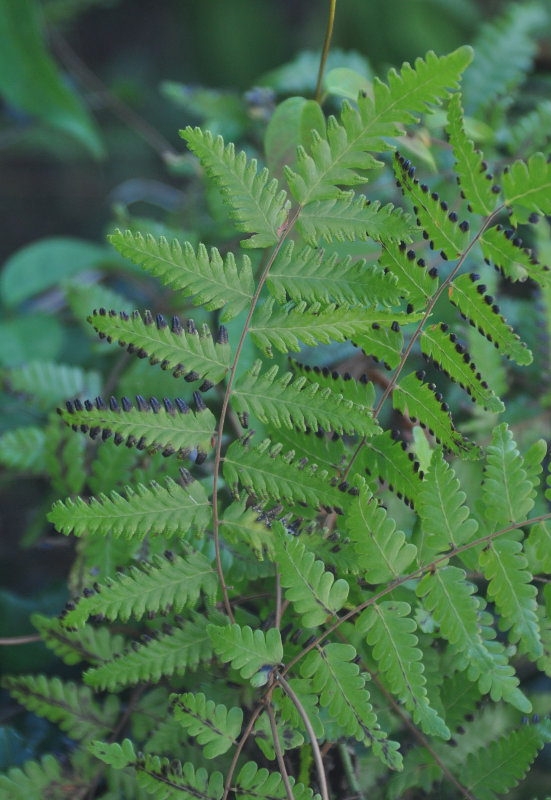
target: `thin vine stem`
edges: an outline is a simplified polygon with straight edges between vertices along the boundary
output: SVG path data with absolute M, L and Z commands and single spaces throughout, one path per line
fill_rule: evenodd
M 220 522 L 218 512 L 218 483 L 220 467 L 222 459 L 221 453 L 224 425 L 229 406 L 229 400 L 240 356 L 248 331 L 252 317 L 262 289 L 276 257 L 302 210 L 302 206 L 299 206 L 283 228 L 279 239 L 264 269 L 253 296 L 248 313 L 232 364 L 222 405 L 218 427 L 214 464 L 213 487 L 213 530 L 217 571 L 221 586 L 225 608 L 231 623 L 236 623 L 232 610 L 222 568 L 220 548 L 219 533 Z
M 276 672 L 274 676 L 276 682 L 280 684 L 285 692 L 293 703 L 302 719 L 307 731 L 311 744 L 315 763 L 317 768 L 320 792 L 323 800 L 329 800 L 329 796 L 323 761 L 315 733 L 309 718 L 299 699 L 281 673 Z
M 5 646 L 22 645 L 41 641 L 41 636 L 37 634 L 32 634 L 30 635 L 26 635 L 11 637 L 4 637 L 0 638 L 0 646 Z
M 227 800 L 236 766 L 242 750 L 251 733 L 255 723 L 264 707 L 264 703 L 260 703 L 254 710 L 248 723 L 235 750 L 227 775 L 223 794 L 221 800 Z
M 321 104 L 322 84 L 324 71 L 333 31 L 336 8 L 336 0 L 330 0 L 330 4 L 327 28 L 322 52 L 320 60 L 315 96 L 315 101 Z
M 285 764 L 278 734 L 276 722 L 272 705 L 271 703 L 266 703 L 266 709 L 269 719 L 273 742 L 280 773 L 286 790 L 288 800 L 295 800 L 293 792 Z
M 307 646 L 284 667 L 281 674 L 286 675 L 292 667 L 310 651 L 324 640 L 332 633 L 340 627 L 340 625 L 393 591 L 398 587 L 411 580 L 421 577 L 425 572 L 434 570 L 439 565 L 464 552 L 478 546 L 487 544 L 508 532 L 543 521 L 551 519 L 551 512 L 520 522 L 515 523 L 485 536 L 449 551 L 445 554 L 420 567 L 413 572 L 396 579 L 367 600 L 354 608 L 341 617 Z

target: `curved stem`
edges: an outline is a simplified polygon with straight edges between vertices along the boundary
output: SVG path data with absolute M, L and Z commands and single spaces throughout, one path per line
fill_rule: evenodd
M 218 486 L 219 472 L 222 459 L 221 454 L 223 429 L 229 406 L 229 400 L 240 356 L 257 302 L 267 277 L 276 257 L 289 233 L 292 229 L 303 207 L 299 206 L 292 217 L 283 228 L 278 241 L 264 269 L 253 296 L 249 310 L 237 348 L 231 368 L 227 386 L 222 405 L 218 428 L 214 464 L 213 487 L 213 529 L 217 570 L 222 590 L 225 608 L 231 623 L 235 622 L 224 577 L 220 554 L 219 531 L 220 524 L 218 512 Z
M 280 772 L 286 791 L 288 800 L 295 800 L 284 761 L 278 734 L 277 727 L 273 710 L 271 703 L 266 703 L 266 709 L 269 719 L 274 747 Z
M 240 754 L 253 728 L 256 721 L 264 707 L 263 704 L 259 704 L 254 711 L 240 740 L 235 750 L 229 770 L 227 775 L 223 794 L 221 800 L 227 800 L 228 795 L 231 785 L 231 783 Z
M 11 637 L 6 637 L 0 638 L 0 646 L 5 646 L 20 645 L 37 642 L 41 641 L 41 636 L 37 634 L 30 635 Z
M 320 60 L 315 96 L 315 101 L 319 103 L 321 102 L 321 98 L 323 75 L 326 61 L 330 46 L 333 30 L 336 7 L 336 0 L 330 0 L 330 5 L 327 29 L 323 48 Z

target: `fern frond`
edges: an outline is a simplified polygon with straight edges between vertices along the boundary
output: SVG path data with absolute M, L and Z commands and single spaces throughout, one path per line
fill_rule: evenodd
M 161 368 L 173 371 L 174 377 L 184 376 L 186 382 L 203 381 L 199 391 L 204 391 L 222 380 L 230 367 L 230 350 L 226 329 L 222 326 L 215 342 L 207 325 L 203 325 L 200 333 L 192 320 L 188 320 L 184 329 L 178 317 L 174 315 L 170 328 L 162 315 L 158 314 L 155 320 L 147 310 L 142 318 L 136 310 L 130 317 L 124 310 L 118 313 L 101 308 L 88 317 L 88 321 L 100 336 L 109 342 L 115 340 L 130 353 L 134 353 L 140 358 L 148 358 L 151 364 L 161 363 Z M 71 397 L 70 392 L 63 397 Z
M 427 358 L 432 360 L 434 366 L 441 370 L 464 389 L 474 402 L 478 403 L 484 408 L 497 414 L 505 410 L 502 401 L 497 397 L 478 371 L 470 356 L 466 351 L 464 346 L 457 342 L 457 338 L 454 333 L 449 334 L 447 324 L 441 322 L 440 325 L 433 325 L 424 330 L 421 336 L 421 349 Z
M 239 707 L 233 707 L 229 709 L 223 704 L 216 705 L 213 700 L 207 700 L 204 693 L 194 693 L 174 694 L 170 697 L 175 718 L 181 726 L 188 730 L 189 734 L 195 737 L 200 745 L 205 745 L 203 752 L 204 757 L 208 759 L 216 757 L 226 752 L 231 746 L 236 744 L 236 740 L 240 733 L 243 720 L 243 710 Z
M 113 436 L 116 445 L 125 441 L 128 447 L 135 446 L 138 450 L 147 449 L 150 454 L 161 451 L 164 456 L 176 454 L 179 459 L 188 458 L 197 447 L 196 463 L 203 463 L 211 446 L 211 441 L 215 427 L 215 418 L 197 391 L 193 393 L 197 410 L 194 414 L 187 404 L 179 397 L 173 402 L 165 397 L 162 404 L 153 396 L 148 402 L 138 394 L 136 398 L 137 409 L 127 397 L 121 400 L 122 410 L 115 398 L 111 398 L 109 409 L 99 396 L 94 405 L 89 401 L 85 401 L 84 408 L 78 399 L 73 402 L 68 401 L 65 409 L 58 409 L 58 413 L 73 430 L 88 433 L 93 440 L 100 435 L 103 441 Z
M 484 231 L 479 240 L 483 255 L 487 263 L 491 262 L 508 278 L 513 281 L 525 281 L 528 277 L 541 284 L 549 285 L 551 278 L 551 271 L 549 267 L 541 264 L 530 250 L 524 247 L 516 229 L 504 229 L 502 225 L 497 225 Z
M 481 152 L 476 150 L 472 141 L 467 138 L 463 126 L 463 111 L 461 103 L 461 95 L 457 93 L 450 98 L 448 109 L 448 123 L 447 130 L 455 159 L 455 170 L 463 196 L 467 201 L 473 213 L 486 216 L 492 213 L 496 204 L 496 194 L 493 190 L 493 181 L 486 179 L 486 166 Z
M 372 605 L 363 612 L 357 622 L 357 630 L 363 635 L 367 636 L 367 642 L 372 648 L 373 658 L 379 663 L 381 680 L 404 704 L 425 733 L 445 739 L 450 738 L 450 731 L 434 709 L 429 704 L 426 689 L 421 650 L 416 646 L 418 641 L 415 634 L 416 624 L 410 616 L 411 609 L 408 603 L 400 601 L 385 601 Z
M 236 778 L 234 791 L 237 800 L 283 800 L 288 796 L 280 773 L 270 772 L 265 768 L 260 768 L 253 762 L 249 760 L 241 769 Z M 289 779 L 293 792 L 294 800 L 320 800 L 320 794 L 314 794 L 312 790 L 300 783 L 296 783 L 290 775 Z
M 140 539 L 152 532 L 162 532 L 164 536 L 171 536 L 177 533 L 184 533 L 192 527 L 202 532 L 210 521 L 210 504 L 203 486 L 184 469 L 182 486 L 170 478 L 165 478 L 165 487 L 153 482 L 147 487 L 140 484 L 134 487 L 125 487 L 125 497 L 114 491 L 109 496 L 102 494 L 87 501 L 80 497 L 57 500 L 48 516 L 58 532 L 80 536 L 88 532 L 98 535 Z
M 527 517 L 534 504 L 532 493 L 533 486 L 526 473 L 523 460 L 516 446 L 512 433 L 505 422 L 494 428 L 491 445 L 487 447 L 487 461 L 485 469 L 485 477 L 482 489 L 482 497 L 484 505 L 484 515 L 487 521 L 493 525 L 495 529 L 505 527 L 512 523 L 520 522 Z
M 98 741 L 90 742 L 89 751 L 102 761 L 116 769 L 131 768 L 136 771 L 138 785 L 154 796 L 158 800 L 221 800 L 224 788 L 222 772 L 216 771 L 209 775 L 204 768 L 196 769 L 191 762 L 182 763 L 176 759 L 161 758 L 155 755 L 136 753 L 131 739 L 125 739 L 121 744 Z
M 423 383 L 424 372 L 420 371 L 409 375 L 397 384 L 393 392 L 393 406 L 403 414 L 408 416 L 413 422 L 419 421 L 421 426 L 427 429 L 430 434 L 435 437 L 436 441 L 455 454 L 460 455 L 464 458 L 475 458 L 479 456 L 480 450 L 465 438 L 454 426 L 448 406 L 443 400 L 441 394 L 435 392 L 432 388 L 433 384 Z
M 335 185 L 354 185 L 365 180 L 357 171 L 369 169 L 376 165 L 369 153 L 386 151 L 392 147 L 386 137 L 402 136 L 405 132 L 402 125 L 417 121 L 413 113 L 425 111 L 429 103 L 439 104 L 448 95 L 450 90 L 458 87 L 459 76 L 472 59 L 472 50 L 468 47 L 462 47 L 448 55 L 439 58 L 430 50 L 424 59 L 417 58 L 413 67 L 406 61 L 399 72 L 393 69 L 388 73 L 388 85 L 376 79 L 373 85 L 373 97 L 363 91 L 358 98 L 357 109 L 344 101 L 340 123 L 331 117 L 327 126 L 327 139 L 314 135 L 310 157 L 304 150 L 300 150 L 295 170 L 286 169 L 286 177 L 292 193 L 301 205 L 335 195 Z
M 426 264 L 423 258 L 416 259 L 416 253 L 412 248 L 408 248 L 405 242 L 395 243 L 384 240 L 379 261 L 380 266 L 392 273 L 398 279 L 398 286 L 411 305 L 414 311 L 425 307 L 435 292 L 437 278 L 432 276 L 430 270 L 426 269 Z
M 44 429 L 38 426 L 27 426 L 4 432 L 0 437 L 0 463 L 11 469 L 19 471 L 28 471 L 34 474 L 39 474 L 45 471 L 45 462 L 44 453 L 46 437 Z
M 105 690 L 114 691 L 139 682 L 158 682 L 163 676 L 182 675 L 187 669 L 195 670 L 200 662 L 208 661 L 212 656 L 212 643 L 206 632 L 204 618 L 198 617 L 191 620 L 185 620 L 181 627 L 167 626 L 165 634 L 145 634 L 141 644 L 135 641 L 131 648 L 122 653 L 120 657 L 84 672 L 84 681 L 96 690 Z
M 359 347 L 369 357 L 389 370 L 396 368 L 400 362 L 404 343 L 404 336 L 398 324 L 387 327 L 374 321 L 371 327 L 358 334 L 354 338 L 353 344 Z M 402 325 L 414 320 L 407 319 L 402 322 Z
M 543 650 L 537 616 L 536 587 L 531 583 L 532 575 L 527 569 L 527 560 L 522 551 L 521 543 L 507 536 L 502 536 L 488 544 L 480 554 L 480 565 L 488 582 L 487 596 L 495 602 L 497 610 L 501 616 L 499 625 L 502 630 L 509 630 L 509 638 L 512 643 L 519 642 L 521 652 L 527 652 L 534 661 L 543 654 Z
M 327 344 L 333 341 L 342 342 L 348 339 L 353 339 L 364 349 L 363 341 L 369 342 L 368 347 L 372 346 L 374 355 L 384 358 L 387 354 L 386 350 L 379 356 L 376 338 L 370 339 L 373 325 L 377 329 L 382 326 L 390 328 L 394 324 L 406 324 L 418 320 L 421 315 L 407 314 L 386 309 L 366 308 L 360 306 L 350 307 L 346 305 L 336 306 L 335 304 L 323 305 L 316 303 L 310 306 L 303 302 L 296 304 L 290 303 L 274 311 L 274 300 L 269 298 L 262 306 L 257 307 L 250 328 L 251 338 L 268 358 L 273 356 L 272 346 L 284 353 L 291 351 L 299 352 L 301 348 L 300 343 L 311 346 L 316 346 L 320 343 Z M 391 348 L 391 355 L 396 349 Z
M 525 146 L 529 146 L 531 151 L 542 150 L 549 142 L 549 131 L 551 128 L 551 101 L 547 100 L 541 100 L 535 109 L 520 117 L 511 127 L 508 132 L 507 141 L 508 151 L 513 154 L 518 154 Z
M 551 740 L 551 722 L 547 719 L 540 722 L 528 724 L 510 732 L 496 741 L 491 742 L 468 756 L 462 770 L 462 781 L 466 788 L 480 800 L 494 800 L 518 784 L 525 775 L 541 748 Z
M 345 525 L 353 547 L 356 560 L 366 581 L 370 584 L 386 583 L 394 580 L 404 573 L 415 557 L 417 551 L 414 545 L 406 542 L 405 533 L 396 529 L 396 524 L 387 514 L 385 510 L 375 499 L 361 476 L 357 476 L 356 480 L 359 490 L 358 500 L 352 504 L 345 520 Z
M 451 675 L 445 676 L 440 687 L 440 696 L 445 713 L 445 720 L 453 732 L 468 719 L 481 697 L 477 685 L 469 680 L 465 671 L 456 671 Z
M 39 761 L 26 761 L 22 768 L 13 767 L 5 774 L 0 774 L 0 796 L 10 800 L 41 800 L 49 796 L 61 799 L 65 797 L 70 800 L 69 792 L 74 797 L 75 786 L 67 783 L 66 777 L 62 772 L 60 762 L 51 755 L 46 755 Z M 83 788 L 90 783 L 87 779 L 83 784 Z
M 207 311 L 225 307 L 220 317 L 222 322 L 229 321 L 250 304 L 254 290 L 254 281 L 250 259 L 244 254 L 239 268 L 233 253 L 228 253 L 224 260 L 216 248 L 212 248 L 209 256 L 207 249 L 203 244 L 198 245 L 197 253 L 189 242 L 179 243 L 176 239 L 169 243 L 163 236 L 156 240 L 150 234 L 145 237 L 138 233 L 116 231 L 107 238 L 122 255 L 160 279 L 164 285 L 181 292 L 183 297 L 192 296 L 193 305 L 204 305 Z
M 411 162 L 396 151 L 393 163 L 397 180 L 413 204 L 413 210 L 417 218 L 417 223 L 422 229 L 431 249 L 439 250 L 442 257 L 446 260 L 459 258 L 468 244 L 469 238 L 469 225 L 467 221 L 458 222 L 458 217 L 456 211 L 449 211 L 447 203 L 440 200 L 438 194 L 430 191 L 428 186 L 414 177 L 415 167 L 411 167 Z
M 64 628 L 60 620 L 56 618 L 49 618 L 39 614 L 32 614 L 31 621 L 40 634 L 43 641 L 49 649 L 62 659 L 65 664 L 73 665 L 83 661 L 94 664 L 112 659 L 115 653 L 122 649 L 124 642 L 123 636 L 116 634 L 111 634 L 107 627 L 95 628 L 88 626 L 79 631 L 69 631 Z
M 269 528 L 263 522 L 258 510 L 247 508 L 246 495 L 244 499 L 232 503 L 227 506 L 220 521 L 220 527 L 223 532 L 224 539 L 234 542 L 246 543 L 258 558 L 263 558 L 266 552 L 269 556 L 273 551 L 273 538 Z
M 329 617 L 334 617 L 346 602 L 349 591 L 348 581 L 341 579 L 336 581 L 332 573 L 324 569 L 324 563 L 320 560 L 316 560 L 314 553 L 307 549 L 301 540 L 286 533 L 280 522 L 273 525 L 275 555 L 279 569 L 281 585 L 286 588 L 285 596 L 293 605 L 297 613 L 301 615 L 302 623 L 305 627 L 312 628 L 322 624 Z
M 545 573 L 551 573 L 551 527 L 548 521 L 544 521 L 532 526 L 527 542 L 527 549 L 534 548 L 535 560 L 537 565 L 536 569 Z
M 297 220 L 297 228 L 308 244 L 313 247 L 317 246 L 320 238 L 329 243 L 335 241 L 339 242 L 360 240 L 365 241 L 369 238 L 379 242 L 383 238 L 392 241 L 411 241 L 412 235 L 410 218 L 390 203 L 383 206 L 377 201 L 370 202 L 362 195 L 341 192 L 338 198 L 314 201 L 305 206 Z
M 398 497 L 413 508 L 416 501 L 423 477 L 423 473 L 419 468 L 419 464 L 411 453 L 405 452 L 405 446 L 392 440 L 392 435 L 388 430 L 381 434 L 366 441 L 361 456 L 361 463 L 364 467 L 368 475 L 372 475 L 387 483 L 390 490 L 396 493 Z
M 258 671 L 275 666 L 283 660 L 283 648 L 280 631 L 275 628 L 270 628 L 265 632 L 259 629 L 253 630 L 248 626 L 240 626 L 236 624 L 223 626 L 208 624 L 207 629 L 214 651 L 224 663 L 231 662 L 233 668 L 240 671 L 241 676 L 246 679 L 253 677 Z
M 43 675 L 17 676 L 8 676 L 2 679 L 2 686 L 20 703 L 30 711 L 55 723 L 72 738 L 80 741 L 104 735 L 113 728 L 119 709 L 119 704 L 115 698 L 109 699 L 102 710 L 94 701 L 92 692 L 87 687 L 78 685 L 72 682 L 63 682 L 58 678 L 49 678 Z
M 68 397 L 81 395 L 94 396 L 100 391 L 100 374 L 94 371 L 85 372 L 82 368 L 58 363 L 43 361 L 31 361 L 23 365 L 7 370 L 5 374 L 5 380 L 11 392 L 20 393 L 31 399 L 34 405 L 41 409 L 49 411 Z
M 270 498 L 276 500 L 283 499 L 291 502 L 329 509 L 341 508 L 344 498 L 342 493 L 330 484 L 326 470 L 317 470 L 317 465 L 307 465 L 302 459 L 296 462 L 294 450 L 282 455 L 282 445 L 273 445 L 269 439 L 249 449 L 247 438 L 232 443 L 226 453 L 223 467 L 225 480 L 234 495 L 239 495 L 238 487 L 242 486 L 247 493 L 262 500 Z
M 502 175 L 503 193 L 506 206 L 513 212 L 512 221 L 524 224 L 530 221 L 531 214 L 539 214 L 546 215 L 551 214 L 551 164 L 543 153 L 534 153 L 527 162 L 518 160 L 504 170 Z
M 355 381 L 349 373 L 342 375 L 335 370 L 331 370 L 327 367 L 310 366 L 291 359 L 291 364 L 293 371 L 299 373 L 307 378 L 309 382 L 318 384 L 323 389 L 329 389 L 333 393 L 342 395 L 344 399 L 361 408 L 371 408 L 376 400 L 374 387 L 365 374 Z
M 238 230 L 255 235 L 241 243 L 245 247 L 268 247 L 276 243 L 279 237 L 279 231 L 285 222 L 289 206 L 284 189 L 278 191 L 278 183 L 276 179 L 269 180 L 269 171 L 265 168 L 257 173 L 257 159 L 248 160 L 243 151 L 236 155 L 234 146 L 231 142 L 226 147 L 221 136 L 214 138 L 211 132 L 189 127 L 179 133 L 186 141 L 189 148 L 199 159 L 208 176 L 213 179 L 220 188 Z
M 216 574 L 207 558 L 199 552 L 191 551 L 184 558 L 174 555 L 168 551 L 164 557 L 155 556 L 150 563 L 139 568 L 133 565 L 127 573 L 118 573 L 115 578 L 85 591 L 83 596 L 72 602 L 74 607 L 66 612 L 63 619 L 63 624 L 68 627 L 81 627 L 91 615 L 99 614 L 109 620 L 121 619 L 126 622 L 131 616 L 139 620 L 147 613 L 170 609 L 175 612 L 179 612 L 186 606 L 196 606 L 201 590 L 209 597 L 215 597 L 218 583 Z
M 418 496 L 417 509 L 421 523 L 421 533 L 418 540 L 421 563 L 426 563 L 436 555 L 452 548 L 458 547 L 473 539 L 478 529 L 478 523 L 471 517 L 469 508 L 465 504 L 466 494 L 460 488 L 460 484 L 452 468 L 444 459 L 439 448 L 432 453 L 431 463 Z
M 367 265 L 364 259 L 354 260 L 350 257 L 339 259 L 335 254 L 326 256 L 322 250 L 306 247 L 295 253 L 295 242 L 290 242 L 278 256 L 268 274 L 267 285 L 270 292 L 279 304 L 284 304 L 288 298 L 297 303 L 303 300 L 309 303 L 319 302 L 323 304 L 336 303 L 371 305 L 377 302 L 385 306 L 398 305 L 400 296 L 395 277 L 371 265 Z
M 511 91 L 513 87 L 523 79 L 531 66 L 536 47 L 534 32 L 546 24 L 546 15 L 542 6 L 530 3 L 523 4 L 517 3 L 509 5 L 502 16 L 484 25 L 474 43 L 475 61 L 463 79 L 463 89 L 468 113 L 481 112 L 497 99 Z
M 330 717 L 336 721 L 343 734 L 373 746 L 375 752 L 379 757 L 383 756 L 378 740 L 385 738 L 377 723 L 377 719 L 372 707 L 364 676 L 360 674 L 359 666 L 353 661 L 357 654 L 353 645 L 338 643 L 330 643 L 323 646 L 314 648 L 302 661 L 300 669 L 301 675 L 312 679 L 312 686 L 319 696 L 319 704 L 328 710 Z M 397 767 L 402 760 L 394 750 L 390 755 L 394 757 L 394 763 L 389 763 L 387 758 L 382 759 L 390 766 Z
M 453 305 L 457 307 L 462 315 L 502 353 L 524 367 L 533 361 L 532 354 L 526 345 L 507 323 L 492 295 L 486 294 L 486 286 L 479 282 L 480 276 L 475 273 L 468 275 L 461 275 L 455 279 L 449 287 L 448 298 Z
M 251 411 L 260 421 L 268 423 L 275 428 L 285 427 L 292 430 L 296 427 L 304 432 L 309 428 L 315 431 L 320 427 L 326 430 L 332 430 L 340 435 L 356 433 L 360 435 L 371 436 L 381 430 L 372 418 L 371 409 L 361 407 L 328 388 L 322 389 L 318 383 L 308 381 L 306 377 L 293 377 L 292 373 L 285 373 L 276 381 L 279 367 L 275 366 L 262 375 L 259 373 L 263 362 L 257 361 L 250 370 L 242 375 L 236 383 L 232 395 L 232 406 L 244 427 L 248 427 L 248 415 Z

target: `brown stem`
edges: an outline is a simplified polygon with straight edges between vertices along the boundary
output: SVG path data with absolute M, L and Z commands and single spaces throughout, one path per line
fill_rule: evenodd
M 321 98 L 323 75 L 326 61 L 330 46 L 333 30 L 336 6 L 336 0 L 330 0 L 330 5 L 327 29 L 323 48 L 320 60 L 315 96 L 315 101 L 319 103 L 321 102 Z
M 231 785 L 231 783 L 240 754 L 253 728 L 256 721 L 264 707 L 264 704 L 259 704 L 252 714 L 248 724 L 235 750 L 233 757 L 226 779 L 223 796 L 222 796 L 221 800 L 227 800 L 228 795 Z
M 280 683 L 283 689 L 295 706 L 305 725 L 311 743 L 313 755 L 317 770 L 322 800 L 329 800 L 329 795 L 323 762 L 320 750 L 314 730 L 307 714 L 299 699 L 283 676 L 276 672 L 274 677 L 276 681 Z
M 31 635 L 12 637 L 6 637 L 0 638 L 0 646 L 22 645 L 41 641 L 41 635 L 35 634 Z
M 222 405 L 218 427 L 216 448 L 214 462 L 213 489 L 213 529 L 217 570 L 221 585 L 226 611 L 231 622 L 235 622 L 224 578 L 220 554 L 219 531 L 220 525 L 218 511 L 218 482 L 221 460 L 222 436 L 226 417 L 228 413 L 229 401 L 239 359 L 256 305 L 270 269 L 285 240 L 292 229 L 303 207 L 299 206 L 291 220 L 284 226 L 279 239 L 264 269 L 252 299 L 248 314 L 244 325 L 231 368 L 227 386 Z
M 276 756 L 280 772 L 286 791 L 288 800 L 295 800 L 284 761 L 278 734 L 277 727 L 271 702 L 266 704 L 266 709 L 269 719 Z

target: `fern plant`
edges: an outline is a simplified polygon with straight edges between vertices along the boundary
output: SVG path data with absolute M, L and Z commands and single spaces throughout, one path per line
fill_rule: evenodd
M 537 694 L 518 669 L 551 675 L 548 583 L 551 491 L 543 480 L 544 439 L 520 449 L 506 420 L 502 356 L 526 368 L 534 357 L 497 303 L 493 266 L 505 277 L 497 289 L 506 297 L 512 283 L 529 279 L 549 299 L 551 272 L 521 240 L 551 208 L 551 167 L 541 153 L 490 169 L 465 131 L 472 122 L 462 109 L 480 106 L 474 77 L 463 100 L 460 81 L 474 54 L 466 45 L 444 57 L 431 53 L 391 72 L 326 119 L 315 100 L 296 106 L 296 158 L 278 177 L 209 131 L 188 127 L 180 133 L 208 179 L 223 195 L 246 255 L 121 230 L 109 237 L 114 248 L 172 290 L 187 317 L 126 308 L 91 308 L 88 321 L 101 339 L 145 360 L 174 376 L 171 395 L 71 396 L 57 412 L 67 429 L 28 430 L 22 450 L 18 435 L 2 438 L 3 451 L 29 465 L 32 451 L 47 459 L 47 440 L 79 451 L 75 476 L 48 516 L 58 533 L 78 537 L 78 568 L 71 579 L 75 592 L 58 618 L 33 618 L 44 643 L 69 665 L 86 664 L 79 683 L 30 674 L 7 677 L 3 685 L 21 704 L 61 726 L 79 745 L 65 761 L 48 757 L 0 776 L 0 797 L 205 798 L 317 798 L 434 796 L 490 800 L 513 790 L 551 736 L 550 694 Z M 436 107 L 444 111 L 449 148 L 438 151 L 443 173 L 438 191 L 399 145 L 410 148 L 419 118 Z M 344 342 L 354 344 L 353 374 L 336 370 Z M 384 182 L 390 174 L 404 197 L 392 203 Z M 506 21 L 496 26 L 495 36 L 511 34 Z M 106 551 L 119 560 L 120 571 L 105 562 Z M 315 364 L 321 344 L 327 363 Z

